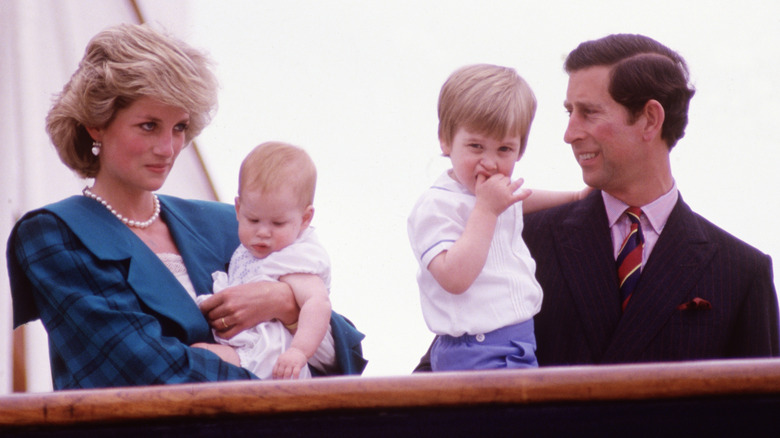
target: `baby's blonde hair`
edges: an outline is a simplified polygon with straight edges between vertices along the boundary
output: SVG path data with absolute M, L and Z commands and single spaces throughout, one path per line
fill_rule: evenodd
M 537 104 L 534 94 L 527 82 L 512 68 L 486 64 L 478 64 L 463 67 L 453 72 L 444 84 L 440 92 L 438 107 L 439 123 L 438 137 L 444 144 L 451 145 L 457 129 L 464 128 L 499 139 L 503 139 L 510 135 L 520 136 L 520 156 L 524 152 Z
M 238 197 L 245 191 L 258 191 L 265 193 L 278 190 L 284 187 L 289 187 L 297 194 L 299 205 L 304 208 L 313 204 L 317 176 L 315 164 L 310 157 L 303 149 L 287 143 L 271 141 L 263 143 L 254 148 L 243 161 L 240 167 Z

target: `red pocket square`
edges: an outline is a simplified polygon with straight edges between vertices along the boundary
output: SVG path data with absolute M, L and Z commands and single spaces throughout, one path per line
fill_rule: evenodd
M 697 297 L 690 301 L 682 304 L 678 306 L 678 310 L 709 310 L 713 307 L 709 301 Z

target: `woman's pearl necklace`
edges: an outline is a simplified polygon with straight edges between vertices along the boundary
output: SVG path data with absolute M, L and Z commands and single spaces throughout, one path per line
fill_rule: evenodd
M 153 194 L 154 204 L 154 212 L 148 220 L 142 222 L 128 219 L 119 213 L 104 199 L 90 191 L 89 187 L 85 187 L 82 191 L 83 195 L 100 203 L 105 207 L 124 224 L 128 226 L 143 229 L 147 228 L 159 218 L 160 210 L 160 203 L 156 194 Z

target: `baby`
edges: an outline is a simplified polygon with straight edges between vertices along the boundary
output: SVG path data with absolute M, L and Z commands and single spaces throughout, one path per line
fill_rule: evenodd
M 280 142 L 267 142 L 256 147 L 242 162 L 239 177 L 239 189 L 235 204 L 238 221 L 238 233 L 241 244 L 232 256 L 227 272 L 213 272 L 215 293 L 233 285 L 266 280 L 274 280 L 288 283 L 300 308 L 299 321 L 291 326 L 285 326 L 279 321 L 265 322 L 246 330 L 227 340 L 215 336 L 219 343 L 234 347 L 242 366 L 261 378 L 299 378 L 312 377 L 307 362 L 318 369 L 319 359 L 334 355 L 333 338 L 329 336 L 331 309 L 329 298 L 330 264 L 327 253 L 319 243 L 310 224 L 314 213 L 313 203 L 316 181 L 316 168 L 308 154 L 300 148 Z

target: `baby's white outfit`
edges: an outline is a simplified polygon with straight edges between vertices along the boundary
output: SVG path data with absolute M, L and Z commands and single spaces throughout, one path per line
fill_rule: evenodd
M 220 271 L 212 273 L 214 294 L 228 287 L 258 281 L 277 281 L 282 276 L 295 273 L 312 274 L 320 276 L 327 288 L 330 288 L 330 262 L 327 253 L 316 237 L 313 228 L 309 226 L 298 239 L 284 249 L 270 254 L 262 259 L 254 257 L 243 245 L 238 247 L 231 258 L 227 273 Z M 280 321 L 275 320 L 261 323 L 238 334 L 229 340 L 219 338 L 215 330 L 214 335 L 217 342 L 234 347 L 240 359 L 240 365 L 262 379 L 270 379 L 277 359 L 290 345 L 293 336 Z M 308 362 L 317 369 L 327 369 L 329 363 L 333 362 L 335 350 L 332 334 L 330 328 L 321 345 Z M 307 366 L 300 371 L 300 378 L 310 378 L 311 373 Z M 208 298 L 207 294 L 196 297 L 199 303 Z

